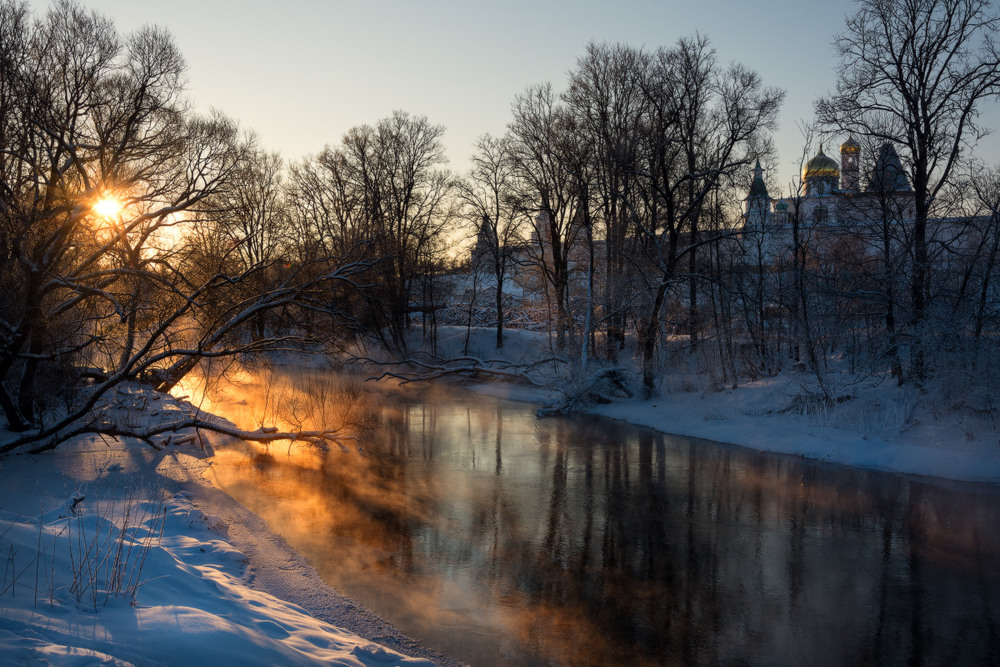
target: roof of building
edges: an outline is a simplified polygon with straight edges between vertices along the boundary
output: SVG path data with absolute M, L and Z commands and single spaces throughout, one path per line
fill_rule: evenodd
M 748 198 L 760 198 L 769 199 L 769 195 L 762 176 L 762 168 L 758 159 L 755 169 L 755 174 L 749 193 Z
M 861 153 L 861 147 L 859 143 L 853 138 L 853 135 L 850 135 L 847 140 L 840 147 L 840 153 Z
M 806 163 L 802 170 L 802 176 L 803 180 L 809 180 L 813 178 L 817 178 L 830 177 L 839 178 L 840 174 L 839 165 L 835 160 L 825 155 L 821 146 L 818 154 Z
M 865 189 L 866 192 L 911 192 L 912 190 L 899 157 L 892 143 L 885 143 L 881 147 L 873 169 L 869 176 L 868 183 Z

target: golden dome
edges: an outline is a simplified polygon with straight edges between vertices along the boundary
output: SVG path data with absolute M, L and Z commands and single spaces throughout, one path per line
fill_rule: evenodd
M 844 142 L 840 147 L 840 151 L 843 155 L 843 153 L 861 153 L 861 146 L 854 140 L 853 135 L 850 135 L 847 141 Z
M 822 178 L 826 177 L 839 178 L 840 174 L 839 165 L 836 161 L 824 154 L 821 146 L 818 154 L 806 163 L 802 170 L 802 177 L 804 181 L 814 178 Z

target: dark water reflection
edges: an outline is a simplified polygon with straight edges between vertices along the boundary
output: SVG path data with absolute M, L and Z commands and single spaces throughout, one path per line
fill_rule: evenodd
M 467 394 L 416 389 L 388 392 L 380 407 L 385 426 L 365 446 L 365 454 L 240 447 L 218 454 L 215 469 L 219 484 L 256 512 L 308 558 L 329 583 L 366 604 L 430 646 L 473 664 L 1000 664 L 1000 496 L 994 487 L 928 484 L 897 476 L 807 463 L 584 417 L 536 420 L 530 406 Z

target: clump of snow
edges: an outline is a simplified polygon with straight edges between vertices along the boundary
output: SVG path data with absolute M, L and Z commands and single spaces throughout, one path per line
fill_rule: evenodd
M 228 531 L 228 526 L 223 520 L 216 516 L 212 515 L 207 515 L 199 509 L 192 509 L 188 516 L 188 524 L 192 527 L 198 526 L 225 536 Z

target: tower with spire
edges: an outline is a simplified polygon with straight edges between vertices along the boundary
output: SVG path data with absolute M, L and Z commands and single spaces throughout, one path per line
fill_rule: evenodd
M 495 232 L 493 228 L 493 224 L 489 216 L 484 214 L 480 226 L 478 230 L 476 243 L 472 251 L 471 261 L 474 267 L 482 268 L 486 268 L 493 259 L 494 255 L 495 238 Z
M 912 189 L 909 183 L 900 159 L 892 143 L 885 143 L 881 147 L 870 175 L 865 189 L 865 193 L 892 193 L 897 194 L 912 193 Z
M 755 230 L 763 230 L 771 223 L 772 207 L 772 202 L 763 179 L 763 169 L 758 159 L 754 168 L 754 176 L 748 196 L 745 200 L 744 217 L 744 224 L 746 229 Z

